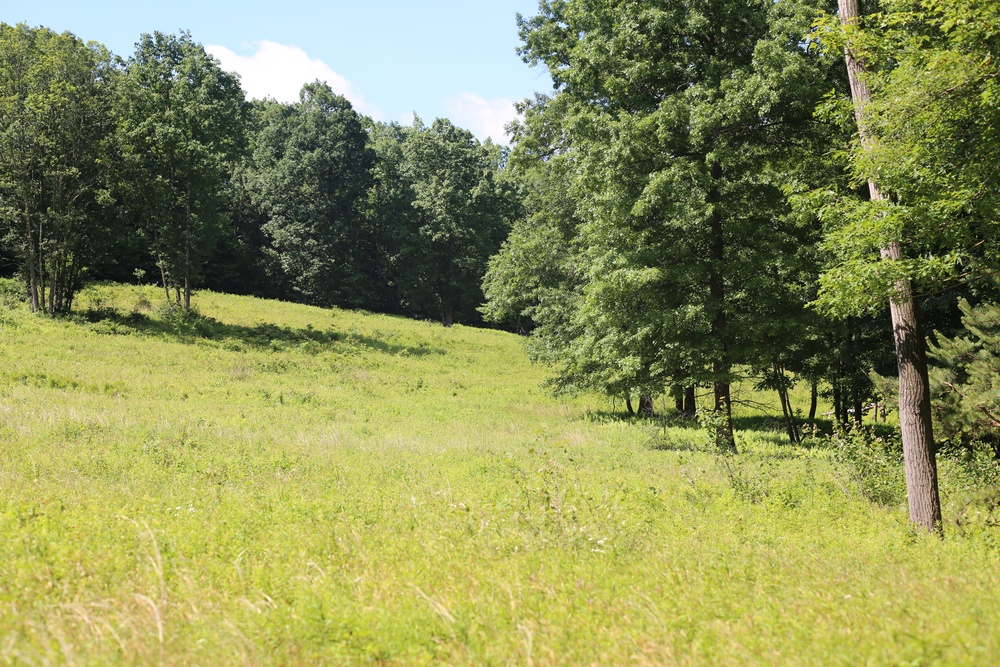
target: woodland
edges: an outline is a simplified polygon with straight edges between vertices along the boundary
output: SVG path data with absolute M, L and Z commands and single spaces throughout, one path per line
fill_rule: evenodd
M 520 103 L 506 145 L 482 140 L 446 119 L 385 124 L 364 116 L 321 80 L 303 85 L 298 101 L 252 100 L 189 33 L 141 35 L 131 55 L 43 27 L 0 25 L 0 664 L 993 665 L 1000 663 L 1000 111 L 1000 3 L 980 0 L 540 0 L 536 15 L 517 17 L 518 53 L 553 85 Z
M 367 119 L 322 81 L 306 84 L 295 103 L 245 99 L 238 77 L 223 70 L 188 33 L 142 35 L 132 55 L 116 56 L 100 44 L 40 27 L 0 24 L 0 271 L 19 282 L 31 311 L 52 316 L 71 315 L 80 289 L 103 281 L 158 285 L 166 302 L 195 317 L 197 289 L 506 329 L 525 335 L 529 356 L 549 369 L 554 392 L 597 392 L 651 417 L 655 399 L 709 425 L 718 449 L 735 452 L 732 385 L 747 380 L 779 397 L 784 431 L 798 445 L 820 418 L 858 435 L 865 415 L 898 423 L 913 523 L 940 532 L 936 457 L 1000 455 L 1000 315 L 998 209 L 1000 202 L 1000 5 L 967 0 L 781 1 L 699 0 L 695 2 L 542 0 L 536 16 L 518 17 L 520 53 L 527 64 L 548 72 L 553 88 L 521 102 L 508 147 L 479 140 L 445 119 L 401 125 Z M 795 386 L 808 388 L 808 399 L 792 403 Z M 833 404 L 829 414 L 816 414 L 822 399 Z

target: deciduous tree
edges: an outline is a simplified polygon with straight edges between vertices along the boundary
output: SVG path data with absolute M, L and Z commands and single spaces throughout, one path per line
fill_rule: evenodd
M 724 413 L 717 439 L 721 447 L 733 449 L 730 385 L 736 364 L 747 362 L 762 312 L 783 310 L 802 296 L 786 284 L 788 259 L 812 234 L 792 220 L 782 189 L 789 185 L 788 164 L 809 159 L 825 130 L 812 120 L 816 101 L 831 88 L 831 63 L 805 50 L 801 38 L 816 15 L 816 6 L 807 2 L 736 3 L 720 1 L 670 3 L 648 0 L 614 3 L 559 0 L 541 3 L 539 16 L 520 20 L 526 61 L 547 66 L 555 87 L 554 97 L 527 105 L 514 160 L 533 159 L 542 163 L 568 161 L 570 215 L 559 218 L 576 221 L 572 244 L 578 252 L 564 319 L 572 324 L 548 341 L 570 368 L 591 368 L 616 374 L 623 383 L 712 385 L 715 409 Z
M 319 81 L 303 86 L 298 103 L 288 105 L 271 102 L 263 105 L 260 131 L 255 141 L 250 190 L 267 219 L 263 226 L 283 272 L 301 298 L 315 304 L 359 307 L 365 304 L 366 284 L 360 264 L 359 250 L 364 234 L 364 203 L 371 182 L 374 157 L 361 118 L 344 97 L 333 93 L 328 84 Z
M 14 251 L 26 281 L 28 299 L 33 310 L 54 313 L 69 310 L 87 264 L 100 253 L 110 231 L 109 218 L 101 213 L 106 202 L 112 137 L 111 88 L 118 71 L 108 50 L 96 43 L 85 43 L 70 33 L 58 34 L 46 28 L 0 24 L 0 220 L 5 244 Z
M 158 263 L 168 300 L 173 288 L 176 301 L 188 310 L 191 304 L 191 293 L 204 261 L 225 225 L 222 213 L 227 172 L 244 148 L 246 103 L 237 77 L 220 69 L 219 63 L 185 32 L 177 36 L 158 33 L 142 35 L 133 56 L 128 61 L 120 92 L 119 128 L 127 175 L 123 181 L 123 190 Z

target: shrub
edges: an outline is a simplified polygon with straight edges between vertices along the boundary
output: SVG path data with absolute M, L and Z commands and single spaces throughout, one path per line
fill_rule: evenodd
M 857 426 L 836 429 L 829 439 L 834 452 L 834 458 L 848 473 L 865 498 L 874 503 L 885 506 L 896 506 L 906 498 L 906 492 L 901 441 L 898 434 L 886 435 L 879 434 L 874 427 Z

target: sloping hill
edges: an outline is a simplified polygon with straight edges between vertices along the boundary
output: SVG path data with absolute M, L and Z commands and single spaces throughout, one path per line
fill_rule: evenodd
M 528 363 L 517 338 L 508 334 L 208 293 L 197 295 L 198 318 L 158 308 L 163 294 L 151 288 L 108 286 L 89 289 L 72 320 L 48 320 L 7 304 L 0 317 L 0 662 L 35 664 L 427 663 L 520 664 L 992 664 L 1000 655 L 1000 573 L 995 526 L 953 531 L 945 542 L 911 533 L 899 508 L 870 505 L 823 449 L 788 449 L 777 435 L 743 433 L 741 456 L 722 458 L 708 450 L 701 432 L 613 418 L 592 398 L 557 401 L 538 388 L 545 371 Z

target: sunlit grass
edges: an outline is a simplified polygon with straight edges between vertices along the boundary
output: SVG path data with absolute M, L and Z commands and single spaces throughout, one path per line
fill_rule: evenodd
M 53 321 L 8 308 L 0 318 L 0 662 L 19 664 L 443 663 L 478 664 L 995 664 L 1000 658 L 1000 576 L 996 528 L 953 526 L 958 494 L 944 482 L 950 525 L 944 542 L 911 532 L 902 507 L 878 507 L 865 501 L 822 447 L 791 448 L 779 432 L 740 432 L 741 455 L 721 458 L 698 429 L 610 416 L 607 404 L 588 397 L 556 401 L 539 388 L 545 371 L 526 362 L 519 339 L 509 334 L 207 293 L 196 295 L 201 318 L 181 319 L 159 309 L 163 296 L 151 288 L 108 287 L 85 293 L 79 309 L 91 315 Z

